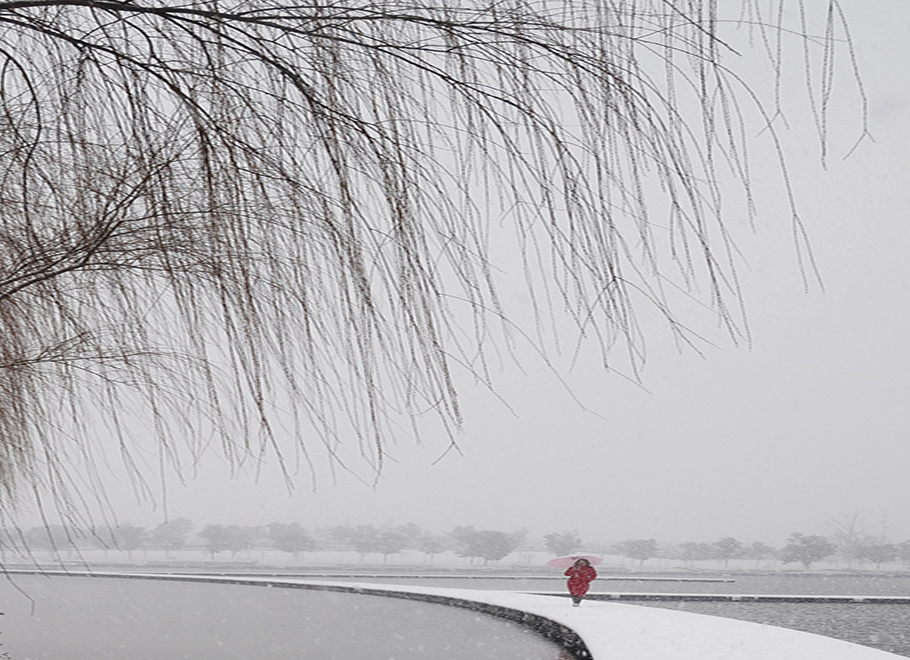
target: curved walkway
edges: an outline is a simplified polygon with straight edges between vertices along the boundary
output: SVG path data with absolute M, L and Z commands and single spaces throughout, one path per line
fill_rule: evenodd
M 63 575 L 238 584 L 358 593 L 426 601 L 466 608 L 523 623 L 559 643 L 575 658 L 601 660 L 751 660 L 894 660 L 901 656 L 835 639 L 798 631 L 717 617 L 606 602 L 585 602 L 582 607 L 573 608 L 566 599 L 534 594 L 459 589 L 324 582 L 296 579 L 151 573 L 116 573 L 10 570 L 9 573 Z

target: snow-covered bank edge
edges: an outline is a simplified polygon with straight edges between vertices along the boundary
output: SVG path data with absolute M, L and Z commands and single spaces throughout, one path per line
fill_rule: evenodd
M 893 660 L 902 656 L 835 639 L 804 632 L 724 618 L 607 602 L 586 602 L 582 607 L 573 608 L 565 598 L 511 592 L 314 581 L 310 580 L 188 574 L 21 570 L 11 569 L 7 573 L 106 578 L 117 578 L 217 583 L 331 591 L 410 599 L 464 608 L 520 623 L 560 645 L 575 659 L 612 660 L 795 660 Z

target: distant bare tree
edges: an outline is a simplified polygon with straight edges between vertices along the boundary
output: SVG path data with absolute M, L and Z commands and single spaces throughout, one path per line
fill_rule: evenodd
M 510 226 L 520 249 L 513 270 L 524 274 L 537 325 L 525 338 L 543 351 L 545 315 L 564 310 L 604 353 L 620 346 L 635 377 L 646 355 L 636 312 L 642 303 L 656 308 L 682 343 L 695 339 L 673 312 L 671 291 L 699 292 L 735 340 L 744 336 L 731 244 L 722 213 L 723 181 L 738 178 L 750 213 L 747 103 L 774 141 L 775 100 L 766 111 L 732 68 L 715 1 L 617 0 L 613 2 L 354 2 L 295 4 L 277 0 L 9 0 L 0 3 L 0 469 L 3 510 L 14 508 L 18 481 L 54 499 L 63 518 L 75 518 L 87 495 L 104 500 L 96 436 L 113 437 L 140 498 L 152 492 L 131 443 L 137 426 L 156 436 L 160 468 L 186 469 L 215 441 L 234 468 L 289 454 L 280 437 L 293 437 L 302 464 L 313 470 L 316 447 L 336 462 L 339 442 L 352 439 L 376 474 L 382 469 L 389 412 L 417 419 L 429 409 L 450 429 L 462 423 L 452 365 L 490 382 L 483 355 L 500 323 L 506 340 L 525 331 L 510 326 L 513 312 L 497 294 L 497 225 Z M 784 11 L 766 17 L 758 0 L 743 0 L 741 19 L 779 74 L 787 33 L 803 42 L 821 137 L 836 43 L 844 37 L 837 0 L 827 0 L 817 39 L 806 24 L 780 25 Z M 77 486 L 71 472 L 74 460 L 88 473 Z M 802 230 L 794 208 L 794 231 L 804 249 Z
M 828 537 L 836 544 L 838 555 L 850 566 L 857 562 L 862 560 L 862 552 L 865 547 L 878 540 L 870 532 L 868 520 L 857 511 L 847 514 L 843 514 L 839 517 L 829 516 L 828 520 L 824 527 Z

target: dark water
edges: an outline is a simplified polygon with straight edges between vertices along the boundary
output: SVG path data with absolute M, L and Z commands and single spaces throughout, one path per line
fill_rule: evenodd
M 640 602 L 635 604 L 681 610 L 696 613 L 725 617 L 790 628 L 823 635 L 872 647 L 910 658 L 910 605 L 872 604 L 789 603 L 693 602 L 670 603 Z
M 639 604 L 732 618 L 806 631 L 869 646 L 910 658 L 910 605 L 845 603 L 649 602 Z M 894 596 L 910 596 L 910 575 L 808 575 L 729 575 L 735 581 L 731 583 L 663 583 L 602 581 L 597 591 L 651 593 L 728 593 L 743 594 Z
M 99 578 L 16 576 L 0 582 L 0 644 L 12 660 L 107 660 L 217 660 L 238 659 L 261 660 L 429 660 L 557 660 L 564 657 L 558 647 L 518 624 L 447 606 L 398 599 L 327 592 L 234 585 Z
M 645 605 L 676 609 L 796 629 L 869 646 L 910 658 L 910 604 L 812 603 L 672 602 L 640 603 Z M 598 590 L 608 592 L 673 593 L 713 593 L 807 595 L 910 596 L 910 575 L 748 575 L 732 575 L 734 583 L 663 583 L 601 582 Z
M 68 577 L 50 578 L 18 576 L 13 579 L 37 602 L 35 616 L 29 614 L 30 601 L 9 584 L 0 582 L 0 642 L 14 660 L 45 658 L 73 660 L 104 658 L 147 660 L 190 658 L 194 660 L 248 658 L 252 660 L 307 659 L 484 660 L 558 660 L 561 651 L 538 636 L 512 623 L 445 606 L 369 596 L 247 586 Z M 910 657 L 910 605 L 846 603 L 640 602 L 644 606 L 676 609 L 797 629 L 850 641 Z M 729 575 L 733 583 L 596 581 L 591 591 L 635 593 L 704 593 L 885 596 L 910 596 L 910 576 L 772 575 Z M 525 579 L 430 579 L 350 576 L 347 580 L 333 577 L 331 581 L 353 581 L 488 590 L 563 591 L 563 580 Z

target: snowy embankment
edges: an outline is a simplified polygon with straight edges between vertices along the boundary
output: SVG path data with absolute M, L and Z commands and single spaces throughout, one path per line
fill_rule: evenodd
M 210 575 L 65 572 L 70 575 L 238 584 L 323 590 L 420 600 L 467 608 L 521 622 L 564 644 L 577 657 L 591 657 L 595 660 L 885 660 L 902 657 L 887 652 L 815 634 L 718 617 L 614 603 L 589 601 L 575 609 L 566 598 L 509 592 L 325 582 L 307 580 L 246 577 L 223 577 Z M 41 571 L 20 571 L 27 574 Z

